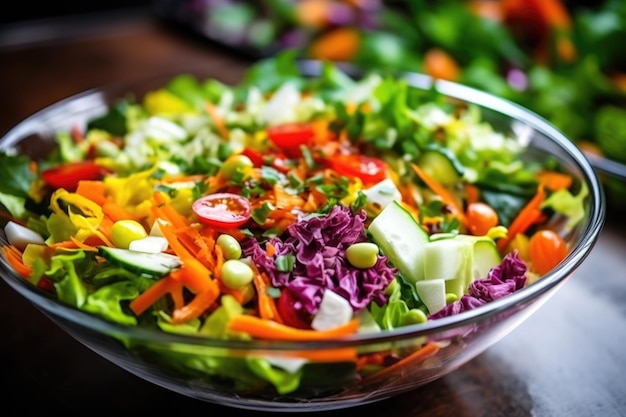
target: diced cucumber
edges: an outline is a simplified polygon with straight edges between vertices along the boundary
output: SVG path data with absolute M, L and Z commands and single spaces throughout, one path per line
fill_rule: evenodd
M 429 280 L 434 279 L 452 280 L 466 274 L 471 274 L 471 270 L 463 270 L 471 265 L 473 256 L 471 243 L 461 239 L 449 238 L 429 242 L 424 248 L 425 263 L 424 267 L 425 278 Z
M 412 282 L 416 282 L 424 279 L 424 259 L 423 248 L 425 244 L 429 242 L 429 236 L 410 213 L 396 201 L 392 202 L 384 208 L 380 214 L 373 219 L 368 229 L 375 243 L 380 247 L 382 252 L 406 279 Z
M 428 310 L 431 314 L 436 312 L 446 306 L 446 281 L 442 279 L 427 279 L 415 283 L 416 291 L 420 299 L 426 306 Z
M 483 236 L 479 237 L 468 235 L 459 235 L 455 237 L 432 240 L 424 247 L 424 271 L 426 280 L 444 279 L 447 293 L 453 293 L 460 296 L 467 292 L 470 283 L 476 279 L 486 278 L 490 269 L 500 264 L 501 257 L 493 240 Z
M 462 239 L 448 238 L 429 242 L 424 248 L 424 272 L 426 280 L 435 280 L 440 279 L 445 280 L 446 292 L 461 295 L 465 293 L 472 279 L 473 255 L 472 244 Z
M 368 214 L 373 217 L 380 213 L 383 209 L 393 201 L 402 201 L 402 195 L 394 183 L 391 179 L 386 179 L 362 191 L 366 198 L 366 203 L 365 208 Z
M 182 265 L 180 259 L 176 256 L 165 253 L 147 253 L 125 249 L 101 246 L 98 251 L 100 255 L 111 262 L 136 273 L 143 273 L 155 276 L 165 276 L 174 269 L 178 268 Z

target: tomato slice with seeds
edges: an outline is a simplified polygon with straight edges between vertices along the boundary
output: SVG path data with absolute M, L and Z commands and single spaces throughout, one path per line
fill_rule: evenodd
M 387 178 L 387 172 L 388 168 L 386 163 L 380 159 L 363 155 L 349 154 L 343 155 L 333 156 L 330 162 L 333 169 L 341 175 L 348 177 L 357 177 L 366 184 L 374 184 Z
M 291 156 L 301 156 L 300 146 L 305 145 L 314 137 L 315 133 L 311 125 L 307 123 L 297 122 L 287 123 L 278 125 L 274 125 L 267 128 L 267 135 L 274 145 L 286 152 Z
M 251 206 L 249 202 L 245 197 L 231 193 L 217 193 L 204 196 L 195 201 L 192 205 L 192 209 L 201 222 L 211 226 L 221 228 L 226 228 L 239 227 L 248 221 L 251 216 Z
M 90 160 L 84 161 L 67 163 L 52 167 L 41 172 L 42 179 L 49 185 L 54 188 L 63 188 L 71 191 L 76 189 L 80 180 L 97 180 L 101 178 L 105 172 L 103 168 Z

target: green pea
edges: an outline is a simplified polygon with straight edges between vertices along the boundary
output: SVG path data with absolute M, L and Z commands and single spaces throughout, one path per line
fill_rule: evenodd
M 420 309 L 416 308 L 409 310 L 403 319 L 403 325 L 417 324 L 421 323 L 425 323 L 427 320 L 427 315 Z
M 232 236 L 228 234 L 221 234 L 217 239 L 216 243 L 221 247 L 224 255 L 225 259 L 229 260 L 232 259 L 239 259 L 242 254 L 242 250 L 240 245 L 238 241 Z
M 225 160 L 220 168 L 220 172 L 223 177 L 228 180 L 232 179 L 234 175 L 237 171 L 241 171 L 253 167 L 253 163 L 250 158 L 244 155 L 240 154 L 235 154 L 237 155 L 232 155 Z
M 364 269 L 371 268 L 376 264 L 378 257 L 379 249 L 376 244 L 369 242 L 362 242 L 351 245 L 346 251 L 346 256 L 351 265 L 357 268 Z
M 222 280 L 223 284 L 232 289 L 241 289 L 251 283 L 253 279 L 254 273 L 251 267 L 247 264 L 239 260 L 232 259 L 224 262 L 221 272 L 222 274 Z
M 111 238 L 114 245 L 119 248 L 128 249 L 131 242 L 140 239 L 147 237 L 147 233 L 144 227 L 138 222 L 134 220 L 119 220 L 114 223 L 111 230 Z

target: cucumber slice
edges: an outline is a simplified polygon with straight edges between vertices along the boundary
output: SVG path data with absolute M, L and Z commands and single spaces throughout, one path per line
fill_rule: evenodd
M 473 279 L 482 279 L 487 277 L 491 269 L 497 266 L 502 262 L 502 258 L 494 241 L 490 239 L 477 239 L 474 245 L 474 256 Z
M 459 162 L 450 150 L 437 148 L 428 150 L 421 154 L 417 160 L 417 163 L 425 173 L 434 178 L 440 183 L 445 186 L 449 186 L 455 184 L 464 173 L 464 168 Z
M 374 241 L 380 248 L 383 253 L 405 278 L 412 282 L 416 282 L 424 279 L 424 259 L 423 248 L 429 241 L 429 236 L 409 212 L 396 201 L 393 201 L 383 209 L 380 214 L 373 219 L 368 230 Z
M 137 273 L 144 273 L 150 275 L 161 277 L 166 275 L 174 269 L 179 268 L 182 264 L 179 258 L 176 256 L 164 253 L 147 253 L 125 249 L 101 246 L 99 249 L 99 254 L 110 262 Z

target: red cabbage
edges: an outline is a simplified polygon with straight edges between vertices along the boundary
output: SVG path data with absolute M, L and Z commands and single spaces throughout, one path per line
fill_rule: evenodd
M 286 231 L 286 238 L 273 237 L 264 244 L 272 244 L 275 249 L 274 255 L 269 258 L 261 243 L 254 238 L 248 238 L 242 243 L 243 255 L 250 257 L 259 270 L 267 274 L 271 281 L 272 286 L 289 291 L 295 300 L 294 308 L 312 314 L 317 312 L 325 290 L 329 289 L 348 300 L 354 311 L 360 311 L 372 302 L 382 305 L 388 301 L 384 291 L 397 275 L 397 270 L 389 266 L 387 258 L 379 254 L 376 264 L 372 268 L 366 269 L 355 268 L 346 260 L 345 250 L 354 243 L 366 241 L 365 225 L 366 213 L 362 210 L 355 214 L 347 207 L 335 205 L 327 215 L 307 218 L 292 225 Z M 286 272 L 278 271 L 275 262 L 276 258 L 281 256 L 295 256 L 295 261 L 292 271 Z
M 440 310 L 429 315 L 429 319 L 435 319 L 449 316 L 481 306 L 491 301 L 501 298 L 514 292 L 524 287 L 526 280 L 527 265 L 519 258 L 517 250 L 506 255 L 503 259 L 500 265 L 491 269 L 487 278 L 473 281 L 469 287 L 468 294 L 464 295 L 457 301 L 449 304 Z

